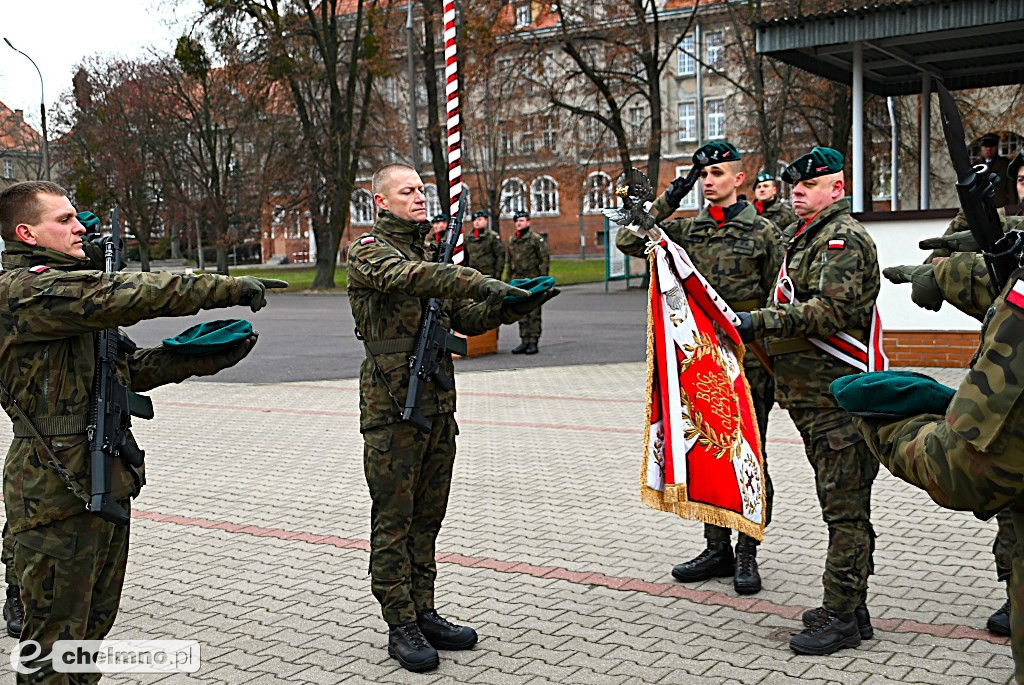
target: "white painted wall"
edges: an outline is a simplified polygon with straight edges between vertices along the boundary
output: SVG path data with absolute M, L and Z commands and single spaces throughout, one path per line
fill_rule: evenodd
M 884 331 L 936 330 L 941 331 L 979 331 L 980 323 L 946 303 L 938 312 L 933 312 L 919 307 L 910 300 L 911 284 L 894 285 L 882 276 L 878 305 Z M 928 253 L 917 248 L 920 239 L 942 235 L 949 223 L 949 219 L 920 219 L 911 220 L 863 222 L 877 246 L 880 270 L 898 264 L 921 264 Z

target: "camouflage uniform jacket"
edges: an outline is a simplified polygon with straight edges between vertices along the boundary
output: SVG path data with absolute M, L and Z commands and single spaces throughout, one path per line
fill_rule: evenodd
M 841 199 L 828 206 L 806 225 L 798 223 L 790 225 L 786 232 L 785 256 L 788 275 L 794 286 L 796 303 L 776 305 L 752 312 L 753 329 L 771 338 L 787 339 L 811 337 L 826 339 L 843 330 L 865 342 L 880 287 L 880 273 L 875 245 L 866 230 L 850 215 L 848 201 Z M 777 355 L 782 348 L 773 341 L 771 352 L 776 374 L 776 400 L 784 407 L 837 407 L 828 387 L 832 380 L 853 372 L 854 368 L 806 343 L 805 349 Z
M 1014 229 L 1024 229 L 1024 212 L 1021 215 L 1006 217 L 1003 208 L 998 208 L 997 212 L 1000 218 L 1004 232 Z M 970 226 L 962 209 L 960 209 L 943 234 L 944 237 L 962 231 L 969 230 Z M 950 256 L 951 250 L 944 248 L 939 248 L 932 251 L 924 263 L 928 263 L 939 257 L 943 257 Z
M 480 231 L 473 229 L 466 232 L 465 247 L 469 266 L 488 276 L 500 279 L 503 272 L 506 258 L 504 246 L 500 238 L 494 231 L 487 229 Z
M 550 252 L 542 238 L 530 229 L 520 236 L 516 233 L 510 239 L 508 245 L 508 262 L 509 280 L 520 278 L 531 278 L 548 275 L 549 269 Z
M 782 199 L 776 198 L 770 205 L 758 213 L 769 220 L 779 229 L 777 234 L 781 240 L 785 230 L 793 223 L 799 220 L 795 212 L 789 204 Z M 760 206 L 756 202 L 755 207 Z
M 776 228 L 770 221 L 758 215 L 753 205 L 747 204 L 736 215 L 719 226 L 706 207 L 697 217 L 677 219 L 662 226 L 667 236 L 685 249 L 696 267 L 730 306 L 737 310 L 748 311 L 761 307 L 768 302 L 777 278 L 782 256 L 781 248 L 776 238 Z M 615 244 L 624 253 L 638 257 L 644 257 L 645 240 L 626 230 L 618 230 Z M 662 195 L 651 208 L 656 219 L 660 220 L 672 211 Z M 756 357 L 749 351 L 745 363 L 755 363 Z
M 220 276 L 175 275 L 168 273 L 105 273 L 88 269 L 88 262 L 59 252 L 14 242 L 7 244 L 0 279 L 0 376 L 24 412 L 39 426 L 81 423 L 88 417 L 95 362 L 95 331 L 129 325 L 148 318 L 191 315 L 201 310 L 238 304 L 242 292 L 235 278 Z M 4 469 L 4 494 L 10 532 L 15 533 L 81 513 L 85 504 L 67 489 L 47 464 L 46 454 L 35 437 L 15 437 L 8 451 Z M 202 358 L 182 356 L 162 348 L 141 349 L 120 359 L 119 380 L 138 393 L 187 378 L 202 370 Z M 59 435 L 46 429 L 41 431 L 57 457 L 88 493 L 90 489 L 89 453 L 85 431 Z M 113 499 L 135 496 L 145 479 L 141 472 L 133 474 L 125 463 L 114 459 Z M 26 432 L 5 393 L 0 401 L 14 423 L 16 435 Z
M 472 268 L 434 262 L 432 253 L 421 247 L 429 224 L 404 221 L 382 211 L 372 230 L 353 241 L 349 251 L 347 291 L 357 331 L 370 347 L 385 341 L 394 341 L 399 350 L 373 354 L 362 361 L 360 372 L 360 432 L 402 420 L 400 405 L 406 398 L 410 376 L 409 357 L 413 343 L 418 333 L 424 307 L 423 299 L 437 297 L 446 299 L 442 324 L 466 335 L 477 335 L 517 319 L 484 303 L 475 303 L 467 298 L 475 298 L 485 277 Z M 433 381 L 427 381 L 422 394 L 421 411 L 426 417 L 456 411 L 456 389 L 443 390 Z M 455 372 L 451 355 L 445 354 L 442 363 L 444 372 L 450 376 Z

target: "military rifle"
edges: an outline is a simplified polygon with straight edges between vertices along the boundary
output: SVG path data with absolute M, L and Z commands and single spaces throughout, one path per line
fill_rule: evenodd
M 943 130 L 957 180 L 956 189 L 969 229 L 977 242 L 985 259 L 990 278 L 990 289 L 993 296 L 997 296 L 1009 279 L 1010 275 L 1019 265 L 1019 256 L 1021 241 L 1018 234 L 1004 234 L 994 199 L 995 187 L 1001 180 L 984 165 L 972 166 L 969 159 L 961 116 L 953 97 L 940 81 L 936 81 Z
M 409 359 L 410 380 L 402 417 L 422 432 L 429 433 L 433 424 L 421 413 L 420 406 L 424 385 L 432 379 L 443 391 L 454 388 L 454 379 L 445 373 L 442 367 L 443 354 L 450 352 L 465 356 L 467 349 L 466 340 L 456 336 L 441 326 L 443 307 L 443 298 L 429 298 L 424 308 L 413 354 Z M 436 262 L 451 265 L 455 248 L 462 229 L 462 217 L 465 211 L 466 198 L 464 192 L 460 198 L 457 212 L 450 218 L 445 241 L 438 248 Z
M 127 525 L 130 515 L 112 498 L 112 459 L 122 458 L 135 467 L 141 467 L 144 461 L 144 452 L 128 436 L 132 416 L 145 419 L 154 418 L 151 399 L 131 391 L 117 380 L 118 353 L 132 354 L 138 347 L 116 328 L 100 330 L 96 335 L 96 360 L 87 437 L 89 443 L 91 474 L 91 496 L 87 509 L 104 520 L 117 525 Z M 113 213 L 111 237 L 97 241 L 104 249 L 105 274 L 117 273 L 121 263 L 120 213 L 116 208 Z

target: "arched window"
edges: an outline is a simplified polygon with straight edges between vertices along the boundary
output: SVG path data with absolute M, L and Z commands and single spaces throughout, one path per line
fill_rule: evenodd
M 426 199 L 426 205 L 428 220 L 432 221 L 433 217 L 443 212 L 447 214 L 447 210 L 442 210 L 437 187 L 435 184 L 425 184 L 424 188 L 424 192 Z
M 351 205 L 351 223 L 354 225 L 372 225 L 375 217 L 373 197 L 369 191 L 360 188 L 355 190 L 352 194 Z
M 615 205 L 613 188 L 610 176 L 603 172 L 594 172 L 587 177 L 584 184 L 584 213 L 591 214 L 599 213 L 604 209 L 611 208 Z
M 502 217 L 511 218 L 516 211 L 526 211 L 527 207 L 527 202 L 526 185 L 521 179 L 515 178 L 505 179 L 502 185 L 500 205 Z
M 531 202 L 532 214 L 544 216 L 557 216 L 559 212 L 559 194 L 557 182 L 551 176 L 540 176 L 531 183 Z

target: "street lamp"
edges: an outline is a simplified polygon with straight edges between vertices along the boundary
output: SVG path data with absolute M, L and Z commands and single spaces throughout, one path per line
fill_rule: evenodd
M 39 67 L 29 55 L 14 47 L 12 43 L 4 36 L 4 42 L 13 50 L 27 58 L 36 70 L 40 80 L 41 93 L 40 106 L 42 137 L 42 162 L 46 181 L 51 179 L 50 174 L 48 147 L 48 141 L 46 123 L 45 97 L 44 93 L 43 78 Z

